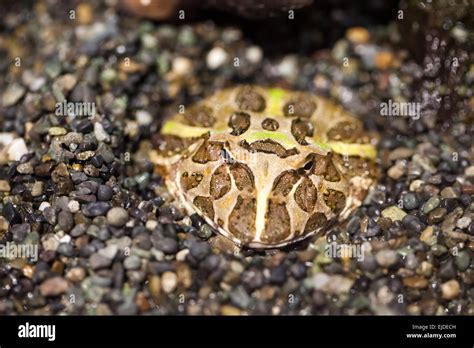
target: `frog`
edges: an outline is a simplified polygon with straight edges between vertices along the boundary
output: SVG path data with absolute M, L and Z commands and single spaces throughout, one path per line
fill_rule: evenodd
M 213 94 L 181 110 L 163 122 L 150 157 L 171 195 L 188 214 L 197 214 L 219 234 L 231 240 L 237 247 L 261 250 L 287 247 L 311 237 L 325 235 L 333 226 L 344 223 L 353 211 L 360 206 L 377 181 L 377 132 L 365 130 L 360 119 L 329 98 L 303 91 L 255 85 L 239 85 L 218 90 Z

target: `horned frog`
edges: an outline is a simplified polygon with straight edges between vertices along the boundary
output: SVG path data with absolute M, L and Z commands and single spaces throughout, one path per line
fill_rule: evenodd
M 171 194 L 191 213 L 197 213 L 221 234 L 240 246 L 255 249 L 279 248 L 316 234 L 322 234 L 335 223 L 344 221 L 353 210 L 359 206 L 370 188 L 376 181 L 376 136 L 364 130 L 360 120 L 327 99 L 307 93 L 276 88 L 245 85 L 222 90 L 166 120 L 161 129 L 156 146 L 151 155 Z

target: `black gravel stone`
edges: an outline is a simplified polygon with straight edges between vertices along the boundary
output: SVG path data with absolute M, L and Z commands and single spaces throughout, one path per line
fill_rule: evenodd
M 274 284 L 279 285 L 283 284 L 286 280 L 287 278 L 286 273 L 286 269 L 287 268 L 282 265 L 275 267 L 270 270 L 270 274 L 269 279 L 270 283 Z
M 11 225 L 16 224 L 18 224 L 22 222 L 22 218 L 20 214 L 16 208 L 11 202 L 6 202 L 3 208 L 2 216 L 3 215 Z
M 251 269 L 243 272 L 241 276 L 241 280 L 242 282 L 249 290 L 253 290 L 262 287 L 265 283 L 265 278 L 263 274 L 260 270 L 256 269 Z
M 402 219 L 402 223 L 404 227 L 414 232 L 419 233 L 420 233 L 423 227 L 423 225 L 419 218 L 413 215 L 407 215 Z
M 111 210 L 111 204 L 106 202 L 91 202 L 93 203 L 88 203 L 84 208 L 83 210 L 83 214 L 88 217 L 92 217 L 104 215 L 110 208 Z
M 60 254 L 64 256 L 70 257 L 74 255 L 74 248 L 72 244 L 68 243 L 61 243 L 58 245 L 57 252 Z
M 458 200 L 455 198 L 445 198 L 447 199 L 442 199 L 440 205 L 441 208 L 445 208 L 446 209 L 448 213 L 452 211 L 459 206 Z
M 84 234 L 87 230 L 87 225 L 85 224 L 78 224 L 74 226 L 70 232 L 71 237 L 78 237 Z
M 61 229 L 65 231 L 65 232 L 69 232 L 73 227 L 74 225 L 74 221 L 73 214 L 67 211 L 61 211 L 58 215 L 58 223 Z
M 410 193 L 406 193 L 403 197 L 403 207 L 408 210 L 410 210 L 418 208 L 420 204 L 419 200 L 416 194 L 414 193 L 408 192 Z
M 211 248 L 207 242 L 196 241 L 192 241 L 189 249 L 190 251 L 190 255 L 199 261 L 203 260 L 206 256 L 210 254 L 211 250 Z
M 112 199 L 113 195 L 113 189 L 110 187 L 106 185 L 101 185 L 98 187 L 97 194 L 97 199 L 100 201 L 109 201 Z
M 440 264 L 438 274 L 442 280 L 450 280 L 456 277 L 456 270 L 454 262 L 452 259 L 450 259 Z
M 360 228 L 360 218 L 356 216 L 355 216 L 351 218 L 347 225 L 347 232 L 352 235 L 358 232 Z
M 31 229 L 29 224 L 25 223 L 21 224 L 18 224 L 11 227 L 11 231 L 13 236 L 13 240 L 15 243 L 19 243 L 23 241 L 30 232 Z
M 201 264 L 201 267 L 206 270 L 210 272 L 213 271 L 218 268 L 218 267 L 220 263 L 220 258 L 218 255 L 212 254 L 210 255 L 208 255 Z
M 178 250 L 178 243 L 175 239 L 171 238 L 165 238 L 158 240 L 155 244 L 155 248 L 159 250 L 164 252 L 166 254 L 175 254 Z
M 306 275 L 306 267 L 304 264 L 300 263 L 296 263 L 292 265 L 289 270 L 291 275 L 296 279 L 303 279 Z

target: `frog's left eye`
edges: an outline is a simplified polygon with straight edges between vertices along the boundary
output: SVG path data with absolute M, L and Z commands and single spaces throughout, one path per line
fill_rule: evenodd
M 307 160 L 304 165 L 297 170 L 297 172 L 299 175 L 303 175 L 308 173 L 311 172 L 312 168 L 313 168 L 315 163 L 314 164 L 314 159 L 309 159 L 311 160 Z
M 305 171 L 307 171 L 311 170 L 314 165 L 314 161 L 312 160 L 310 161 L 308 161 L 303 167 Z

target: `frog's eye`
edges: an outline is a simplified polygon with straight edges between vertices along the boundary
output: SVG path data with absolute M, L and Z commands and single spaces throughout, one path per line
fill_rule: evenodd
M 312 160 L 310 161 L 308 161 L 303 167 L 305 171 L 310 171 L 314 165 L 314 161 Z
M 221 156 L 226 163 L 230 163 L 230 164 L 235 162 L 234 158 L 231 155 L 225 148 L 222 148 L 221 152 Z
M 311 171 L 315 164 L 314 159 L 310 159 L 306 161 L 304 165 L 297 170 L 297 172 L 299 175 L 303 175 L 311 172 Z

